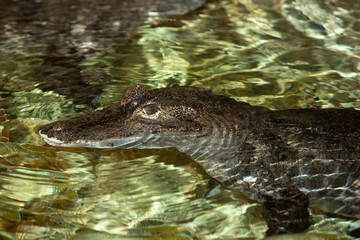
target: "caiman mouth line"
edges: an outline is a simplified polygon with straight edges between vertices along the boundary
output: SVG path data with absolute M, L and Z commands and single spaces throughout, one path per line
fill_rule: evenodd
M 44 141 L 50 145 L 54 146 L 67 147 L 79 147 L 100 148 L 115 148 L 119 147 L 128 148 L 135 145 L 143 138 L 142 136 L 125 138 L 119 139 L 109 139 L 101 141 L 82 140 L 78 140 L 70 142 L 67 143 L 62 141 L 55 138 L 48 137 L 46 134 L 41 133 L 41 131 L 39 131 L 40 136 L 44 139 Z
M 45 142 L 52 146 L 69 147 L 78 147 L 101 148 L 150 148 L 160 148 L 173 147 L 169 144 L 172 142 L 177 142 L 185 137 L 189 142 L 193 139 L 204 135 L 205 134 L 199 133 L 186 132 L 182 133 L 169 133 L 145 134 L 140 134 L 129 137 L 117 138 L 112 138 L 101 140 L 79 140 L 67 142 L 62 141 L 55 138 L 49 137 L 40 130 L 39 135 L 43 138 Z M 163 147 L 159 142 L 159 138 L 165 138 L 169 140 L 162 143 Z
M 213 95 L 210 91 L 192 87 L 179 87 L 156 89 L 148 91 L 138 85 L 127 92 L 122 101 L 106 109 L 73 119 L 52 123 L 45 126 L 38 133 L 49 145 L 67 147 L 116 148 L 157 148 L 174 147 L 192 156 L 205 170 L 212 177 L 228 188 L 239 190 L 250 198 L 264 203 L 268 226 L 267 234 L 293 233 L 305 231 L 311 223 L 308 207 L 313 206 L 327 212 L 360 219 L 360 173 L 360 112 L 353 109 L 302 109 L 274 111 L 261 107 L 252 106 L 223 96 Z
M 61 146 L 65 143 L 64 142 L 55 138 L 48 137 L 45 133 L 44 135 L 40 129 L 39 134 L 44 140 L 44 141 L 50 145 L 55 146 Z

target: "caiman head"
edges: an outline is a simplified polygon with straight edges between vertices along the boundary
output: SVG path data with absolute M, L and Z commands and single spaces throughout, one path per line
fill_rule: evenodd
M 44 126 L 39 132 L 41 137 L 49 144 L 54 146 L 75 147 L 112 148 L 118 147 L 129 148 L 152 148 L 175 147 L 188 151 L 194 144 L 205 143 L 214 132 L 220 128 L 214 119 L 218 116 L 222 119 L 217 121 L 227 122 L 233 113 L 228 102 L 235 103 L 235 101 L 221 96 L 215 96 L 209 91 L 201 88 L 185 87 L 178 87 L 147 90 L 139 85 L 128 91 L 122 101 L 103 110 L 68 120 L 55 122 Z M 197 151 L 194 148 L 191 152 Z

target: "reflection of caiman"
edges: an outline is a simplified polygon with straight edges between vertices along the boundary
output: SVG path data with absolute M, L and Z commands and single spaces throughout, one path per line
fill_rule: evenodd
M 122 101 L 104 110 L 69 120 L 52 123 L 45 126 L 40 130 L 40 134 L 49 145 L 74 147 L 79 146 L 99 148 L 154 148 L 175 147 L 191 156 L 214 178 L 227 187 L 241 191 L 251 198 L 264 203 L 269 228 L 267 234 L 272 234 L 303 231 L 310 225 L 308 206 L 328 212 L 350 217 L 360 218 L 360 112 L 352 109 L 307 109 L 271 111 L 262 107 L 256 107 L 221 96 L 214 95 L 209 91 L 200 88 L 180 87 L 158 89 L 147 91 L 138 85 L 128 92 Z

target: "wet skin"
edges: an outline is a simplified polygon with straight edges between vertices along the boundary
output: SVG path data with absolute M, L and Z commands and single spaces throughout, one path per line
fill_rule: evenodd
M 205 169 L 208 174 L 226 187 L 240 191 L 250 198 L 263 203 L 266 210 L 265 216 L 268 224 L 267 235 L 305 231 L 311 223 L 308 208 L 310 207 L 334 214 L 360 219 L 360 112 L 353 109 L 303 109 L 272 111 L 262 107 L 257 107 L 222 96 L 215 95 L 206 89 L 190 87 L 178 87 L 146 90 L 139 85 L 128 91 L 122 101 L 106 109 L 72 119 L 52 123 L 45 126 L 39 132 L 47 143 L 55 146 L 105 148 L 157 148 L 174 147 L 188 154 Z

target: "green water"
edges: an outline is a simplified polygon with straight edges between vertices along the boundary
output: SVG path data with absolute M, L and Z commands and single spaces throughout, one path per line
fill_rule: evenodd
M 245 200 L 241 194 L 221 187 L 206 197 L 209 176 L 187 156 L 173 149 L 151 150 L 105 150 L 56 148 L 46 145 L 37 133 L 39 128 L 46 123 L 75 116 L 108 106 L 120 100 L 128 88 L 138 83 L 149 89 L 177 85 L 207 87 L 217 94 L 222 94 L 255 105 L 261 105 L 273 109 L 347 107 L 360 108 L 360 2 L 351 0 L 341 1 L 290 0 L 278 1 L 256 0 L 210 1 L 212 2 L 181 17 L 181 21 L 166 19 L 164 24 L 153 24 L 157 21 L 147 17 L 144 23 L 134 27 L 128 38 L 105 35 L 101 29 L 82 28 L 81 22 L 72 26 L 72 35 L 63 34 L 53 20 L 37 18 L 30 24 L 15 21 L 13 17 L 4 15 L 1 21 L 0 58 L 0 236 L 9 239 L 262 239 L 266 230 L 266 224 L 262 216 L 262 205 Z M 313 213 L 314 224 L 304 234 L 288 236 L 284 239 L 354 239 L 347 235 L 347 229 L 352 227 L 352 221 Z M 50 53 L 52 39 L 48 36 L 55 37 L 60 50 Z M 105 18 L 109 26 L 121 27 L 126 25 Z M 77 49 L 74 54 L 67 48 L 69 39 L 73 40 L 71 46 Z M 35 7 L 43 1 L 35 1 L 30 7 Z M 50 3 L 45 9 L 51 9 Z

